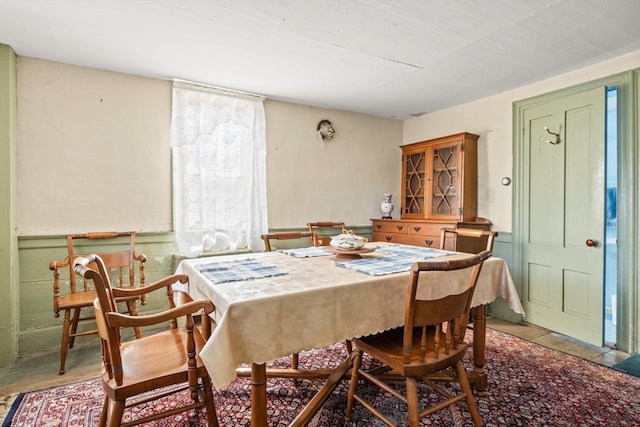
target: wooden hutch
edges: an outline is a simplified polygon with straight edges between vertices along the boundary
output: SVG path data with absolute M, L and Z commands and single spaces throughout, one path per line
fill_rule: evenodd
M 491 224 L 487 219 L 476 218 L 477 166 L 477 145 L 478 135 L 467 133 L 460 133 L 448 136 L 401 146 L 402 152 L 402 182 L 400 219 L 372 219 L 373 240 L 400 243 L 438 248 L 440 244 L 440 230 L 444 227 L 455 227 L 459 226 L 489 229 Z

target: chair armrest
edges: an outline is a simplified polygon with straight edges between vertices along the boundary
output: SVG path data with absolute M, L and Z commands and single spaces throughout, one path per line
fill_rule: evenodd
M 143 263 L 147 261 L 146 255 L 144 254 L 139 253 L 135 251 L 134 250 L 133 258 L 137 261 L 143 262 Z
M 186 283 L 188 282 L 188 276 L 185 274 L 173 274 L 175 275 L 168 276 L 155 282 L 136 288 L 132 289 L 118 288 L 116 287 L 112 288 L 113 294 L 116 297 L 123 297 L 134 296 L 148 293 L 156 290 L 162 288 L 169 286 L 177 282 Z
M 49 269 L 54 272 L 60 268 L 68 266 L 70 261 L 69 257 L 68 256 L 63 260 L 65 261 L 52 261 L 49 265 Z
M 59 317 L 59 304 L 58 302 L 60 298 L 60 282 L 59 278 L 60 274 L 60 268 L 69 266 L 70 260 L 69 256 L 67 256 L 64 261 L 53 261 L 49 264 L 49 268 L 53 273 L 54 278 L 53 287 L 53 301 L 54 317 Z
M 115 312 L 107 313 L 106 317 L 110 326 L 115 327 L 140 327 L 153 325 L 196 313 L 203 309 L 206 314 L 210 314 L 215 308 L 212 301 L 208 300 L 197 300 L 162 312 L 150 315 L 146 315 L 132 316 Z
M 139 286 L 144 286 L 146 282 L 145 271 L 145 264 L 147 260 L 146 255 L 139 253 L 134 250 L 133 253 L 133 257 L 134 261 L 138 261 L 138 272 Z M 146 296 L 143 294 L 140 299 L 142 305 L 146 304 Z

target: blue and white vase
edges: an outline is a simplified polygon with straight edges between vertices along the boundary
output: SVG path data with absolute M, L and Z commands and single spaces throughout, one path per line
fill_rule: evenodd
M 385 194 L 384 197 L 383 201 L 380 206 L 380 207 L 382 214 L 382 219 L 392 219 L 392 218 L 391 214 L 394 208 L 394 206 L 392 203 L 392 195 L 390 194 Z

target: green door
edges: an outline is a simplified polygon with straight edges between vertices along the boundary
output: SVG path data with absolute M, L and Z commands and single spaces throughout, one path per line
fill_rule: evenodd
M 601 88 L 535 106 L 524 111 L 524 208 L 523 271 L 524 275 L 523 298 L 526 321 L 598 346 L 603 346 L 604 232 L 605 158 L 605 88 Z

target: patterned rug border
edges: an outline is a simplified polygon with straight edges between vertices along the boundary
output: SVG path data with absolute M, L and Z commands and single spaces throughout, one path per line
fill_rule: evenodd
M 1 426 L 4 427 L 9 426 L 15 412 L 19 407 L 22 400 L 26 393 L 13 393 L 8 395 L 0 397 L 0 418 Z

